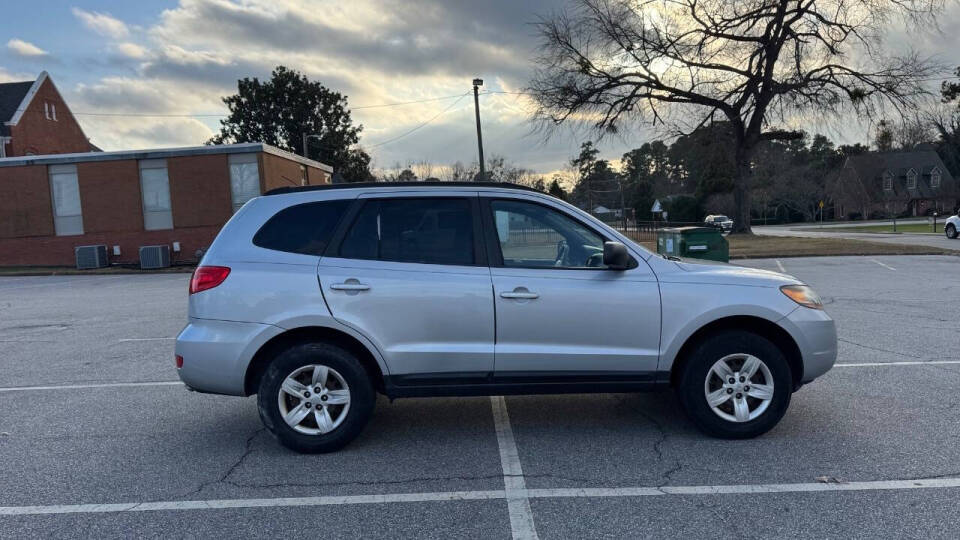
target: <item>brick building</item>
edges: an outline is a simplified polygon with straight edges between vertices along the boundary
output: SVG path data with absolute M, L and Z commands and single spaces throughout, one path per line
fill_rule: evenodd
M 15 82 L 0 84 L 0 158 L 34 155 L 88 152 L 98 150 L 89 141 L 51 79 L 45 71 L 34 81 Z
M 74 247 L 86 245 L 107 245 L 111 263 L 137 263 L 139 246 L 170 245 L 172 262 L 195 262 L 197 250 L 207 247 L 221 227 L 244 202 L 270 189 L 293 185 L 311 185 L 331 183 L 332 167 L 261 143 L 240 144 L 142 151 L 102 152 L 28 156 L 0 159 L 0 266 L 20 266 L 35 265 L 72 266 L 75 262 Z

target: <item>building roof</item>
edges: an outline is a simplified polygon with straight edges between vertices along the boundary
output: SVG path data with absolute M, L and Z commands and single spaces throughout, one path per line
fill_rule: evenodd
M 853 170 L 874 199 L 896 199 L 935 198 L 954 189 L 955 184 L 954 179 L 936 152 L 930 148 L 903 152 L 869 152 L 848 158 L 845 168 Z M 937 168 L 941 174 L 941 187 L 936 189 L 930 187 L 930 174 Z M 917 189 L 907 189 L 906 176 L 912 169 L 917 175 Z M 883 190 L 883 177 L 888 172 L 892 178 L 892 190 Z
M 13 166 L 70 164 L 86 162 L 157 159 L 188 156 L 224 154 L 235 154 L 261 152 L 274 155 L 331 173 L 334 169 L 329 165 L 302 157 L 264 143 L 242 143 L 227 145 L 211 145 L 191 147 L 123 151 L 111 152 L 91 152 L 67 154 L 56 154 L 15 157 L 0 159 L 0 168 Z
M 36 81 L 18 82 L 4 83 L 0 84 L 0 136 L 9 136 L 9 127 L 5 124 L 11 121 Z

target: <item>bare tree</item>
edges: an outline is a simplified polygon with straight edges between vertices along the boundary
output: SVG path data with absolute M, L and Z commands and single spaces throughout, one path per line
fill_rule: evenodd
M 901 125 L 895 134 L 896 141 L 899 148 L 906 151 L 911 150 L 922 144 L 935 142 L 937 138 L 937 133 L 934 124 L 927 118 L 917 115 L 913 117 L 904 117 L 902 121 Z
M 586 124 L 603 134 L 616 132 L 629 122 L 647 122 L 687 131 L 721 118 L 730 122 L 733 131 L 737 176 L 734 187 L 737 232 L 750 232 L 751 157 L 761 141 L 792 139 L 798 135 L 787 128 L 800 117 L 822 114 L 830 117 L 852 112 L 868 116 L 887 106 L 902 111 L 915 109 L 919 97 L 928 93 L 923 84 L 940 67 L 917 55 L 889 56 L 882 54 L 881 33 L 893 18 L 901 16 L 918 23 L 929 21 L 943 9 L 944 0 L 576 0 L 576 6 L 537 23 L 543 44 L 539 68 L 528 88 L 536 104 L 535 118 L 548 127 L 572 122 Z

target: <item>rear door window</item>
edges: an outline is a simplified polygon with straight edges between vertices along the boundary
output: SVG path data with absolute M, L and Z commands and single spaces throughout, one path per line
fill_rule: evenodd
M 400 198 L 389 200 L 372 200 L 365 203 L 343 240 L 338 255 L 343 258 L 363 259 L 415 263 L 471 266 L 476 263 L 474 247 L 474 222 L 470 200 L 463 198 Z
M 322 256 L 339 221 L 352 201 L 344 199 L 308 203 L 292 206 L 280 211 L 268 220 L 254 236 L 253 243 L 260 247 L 280 251 L 310 255 Z

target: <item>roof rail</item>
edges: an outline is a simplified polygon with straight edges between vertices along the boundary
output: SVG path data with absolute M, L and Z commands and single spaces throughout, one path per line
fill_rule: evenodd
M 531 187 L 504 182 L 492 182 L 436 181 L 404 181 L 402 182 L 371 182 L 349 183 L 330 184 L 307 186 L 283 187 L 272 189 L 263 194 L 266 196 L 304 192 L 344 189 L 398 187 L 448 187 L 495 188 L 502 188 L 536 192 L 542 193 Z

